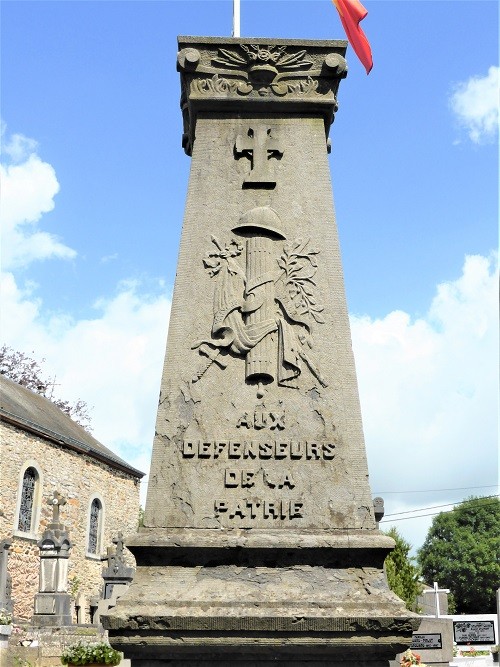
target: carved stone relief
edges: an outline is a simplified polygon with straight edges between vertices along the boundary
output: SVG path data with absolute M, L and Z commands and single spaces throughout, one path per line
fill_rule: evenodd
M 309 58 L 305 50 L 301 50 L 290 52 L 288 46 L 278 45 L 239 44 L 233 49 L 219 48 L 216 57 L 212 57 L 208 62 L 202 62 L 202 56 L 196 49 L 188 48 L 178 52 L 178 66 L 183 70 L 212 75 L 205 78 L 196 78 L 191 81 L 190 92 L 199 95 L 224 95 L 228 93 L 246 96 L 253 92 L 264 96 L 272 94 L 283 96 L 288 94 L 301 95 L 324 95 L 331 92 L 331 85 L 321 87 L 319 79 L 325 77 L 326 72 L 343 78 L 347 72 L 346 60 L 338 54 L 329 54 L 321 63 Z
M 310 247 L 310 240 L 297 239 L 289 243 L 280 229 L 281 222 L 275 211 L 268 207 L 257 207 L 244 214 L 233 232 L 245 237 L 245 246 L 234 238 L 223 244 L 215 236 L 211 237 L 214 248 L 205 255 L 203 262 L 210 277 L 215 280 L 213 316 L 211 338 L 195 342 L 192 348 L 207 358 L 191 382 L 197 382 L 214 363 L 223 370 L 227 364 L 225 358 L 228 354 L 245 358 L 245 381 L 257 385 L 257 398 L 264 397 L 263 385 L 275 382 L 280 386 L 294 387 L 296 378 L 303 372 L 304 364 L 323 388 L 328 386 L 311 354 L 313 325 L 325 323 L 322 315 L 323 307 L 317 303 L 315 292 L 318 250 Z M 246 263 L 244 268 L 238 260 L 245 252 Z
M 257 186 L 263 186 L 274 187 L 276 183 L 269 161 L 271 157 L 280 158 L 283 154 L 283 149 L 280 141 L 275 137 L 277 130 L 267 124 L 255 123 L 248 127 L 244 133 L 239 134 L 236 138 L 234 149 L 236 157 L 242 156 L 249 157 L 251 161 L 251 167 L 250 172 L 244 179 L 243 185 L 248 187 Z
M 181 106 L 184 126 L 182 144 L 187 154 L 191 155 L 195 137 L 195 129 L 198 113 L 209 108 L 217 109 L 220 105 L 239 106 L 243 101 L 259 107 L 261 103 L 286 104 L 320 103 L 325 121 L 326 136 L 338 106 L 336 97 L 340 80 L 347 75 L 347 64 L 342 54 L 343 46 L 336 52 L 320 47 L 309 52 L 290 45 L 268 44 L 248 44 L 236 43 L 218 47 L 211 44 L 196 48 L 190 45 L 190 39 L 179 41 L 180 49 L 177 56 L 177 65 L 181 75 Z

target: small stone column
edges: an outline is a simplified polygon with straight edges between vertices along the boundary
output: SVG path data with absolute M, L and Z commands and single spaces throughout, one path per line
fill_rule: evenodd
M 39 626 L 59 626 L 72 624 L 71 609 L 71 597 L 67 590 L 67 575 L 69 554 L 72 546 L 67 529 L 60 521 L 59 513 L 60 507 L 66 504 L 66 499 L 55 491 L 47 502 L 53 507 L 53 518 L 38 543 L 40 555 L 39 593 L 35 594 L 33 624 Z
M 9 551 L 12 543 L 10 539 L 0 540 L 0 609 L 4 609 L 6 611 L 11 613 L 13 609 L 13 603 L 11 597 L 11 587 L 10 576 L 8 572 L 8 563 Z

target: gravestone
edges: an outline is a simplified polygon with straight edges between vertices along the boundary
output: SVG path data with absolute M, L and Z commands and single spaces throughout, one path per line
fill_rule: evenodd
M 116 600 L 125 592 L 133 579 L 134 573 L 134 568 L 128 566 L 125 561 L 123 549 L 124 548 L 123 535 L 120 531 L 113 541 L 114 547 L 108 547 L 106 556 L 102 559 L 107 561 L 107 566 L 102 571 L 103 583 L 102 598 L 99 600 L 96 611 L 92 615 L 92 622 L 96 624 L 100 622 L 100 616 L 116 605 Z
M 34 606 L 33 625 L 42 627 L 71 625 L 72 621 L 71 612 L 71 596 L 67 591 L 67 583 L 68 560 L 72 546 L 67 529 L 60 521 L 60 508 L 66 504 L 66 500 L 59 492 L 54 491 L 48 501 L 53 510 L 52 521 L 43 533 L 41 539 L 37 544 L 40 550 L 39 593 L 35 594 Z
M 115 547 L 108 548 L 106 557 L 103 559 L 107 561 L 107 567 L 103 568 L 102 572 L 102 576 L 104 580 L 103 591 L 103 599 L 107 599 L 111 598 L 117 587 L 122 587 L 121 589 L 128 587 L 134 576 L 134 568 L 127 565 L 124 555 L 124 550 L 123 533 L 119 532 L 116 537 L 112 540 Z
M 407 647 L 420 621 L 388 588 L 382 564 L 395 543 L 379 531 L 370 490 L 327 156 L 328 134 L 335 115 L 339 83 L 346 75 L 345 42 L 181 37 L 177 62 L 181 77 L 181 105 L 184 123 L 183 146 L 192 162 L 161 389 L 144 526 L 125 542 L 137 560 L 133 584 L 103 621 L 112 644 L 132 659 L 132 666 L 294 664 L 387 666 L 390 658 Z
M 437 582 L 433 582 L 433 587 L 424 584 L 422 593 L 417 599 L 417 605 L 420 610 L 422 615 L 427 616 L 433 616 L 437 618 L 448 613 L 448 594 L 450 593 L 450 589 L 440 589 Z
M 430 667 L 448 667 L 449 662 L 453 659 L 453 626 L 452 619 L 424 617 L 419 628 L 413 635 L 410 648 L 421 657 L 421 662 Z M 401 655 L 399 655 L 390 667 L 399 667 Z

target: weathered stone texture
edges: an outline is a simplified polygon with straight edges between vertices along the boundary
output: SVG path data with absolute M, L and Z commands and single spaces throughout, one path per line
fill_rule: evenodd
M 220 526 L 263 528 L 279 525 L 311 529 L 376 528 L 367 478 L 368 474 L 332 198 L 323 119 L 302 117 L 270 118 L 207 118 L 198 116 L 177 278 L 171 312 L 168 342 L 152 462 L 145 521 L 146 526 L 192 526 L 198 528 L 216 528 Z M 246 238 L 234 232 L 247 211 L 268 206 L 277 213 L 285 241 L 274 240 L 274 267 L 286 244 L 309 240 L 305 250 L 318 250 L 314 294 L 316 302 L 323 305 L 323 323 L 313 323 L 310 355 L 328 386 L 323 388 L 304 362 L 294 388 L 269 383 L 261 400 L 256 397 L 256 385 L 245 381 L 245 362 L 231 354 L 222 358 L 227 365 L 223 370 L 215 362 L 194 385 L 190 380 L 207 359 L 191 348 L 197 341 L 209 338 L 214 312 L 215 279 L 211 279 L 202 261 L 209 251 L 216 252 L 211 236 L 224 246 L 236 238 L 244 247 Z M 242 129 L 262 122 L 273 125 L 287 148 L 276 168 L 278 184 L 275 190 L 242 190 L 243 171 L 249 160 L 233 160 L 231 146 Z M 228 520 L 229 511 L 215 516 L 214 505 L 218 497 L 236 502 L 250 494 L 242 494 L 241 486 L 224 488 L 224 468 L 256 471 L 251 495 L 272 500 L 296 500 L 303 504 L 303 516 L 291 520 L 259 517 Z M 323 443 L 330 446 L 331 456 L 321 454 L 291 458 L 289 454 L 244 459 L 230 453 L 228 445 L 218 456 L 214 455 L 215 443 L 242 440 Z M 285 429 L 260 428 L 237 424 L 244 413 L 252 414 L 263 403 L 269 412 L 285 411 Z M 271 492 L 263 478 L 267 473 L 271 482 L 278 481 L 283 470 L 290 470 L 295 485 Z M 186 448 L 201 442 L 213 442 L 206 455 Z M 272 361 L 277 368 L 277 333 L 274 337 Z M 245 270 L 244 251 L 233 260 Z
M 144 527 L 126 542 L 138 561 L 133 585 L 104 619 L 112 643 L 132 659 L 133 667 L 210 664 L 265 664 L 270 661 L 301 665 L 309 661 L 336 666 L 342 664 L 381 666 L 408 644 L 418 620 L 388 588 L 382 562 L 395 543 L 378 531 L 370 488 L 327 154 L 327 135 L 337 107 L 336 93 L 347 68 L 343 56 L 347 43 L 181 37 L 177 64 L 181 74 L 184 146 L 192 161 L 159 403 Z
M 133 532 L 137 528 L 139 504 L 139 484 L 137 479 L 83 453 L 78 453 L 12 426 L 1 422 L 0 501 L 2 512 L 0 519 L 0 535 L 9 537 L 16 531 L 15 516 L 20 474 L 27 460 L 35 460 L 43 476 L 43 483 L 40 522 L 37 532 L 38 540 L 52 517 L 52 510 L 46 502 L 50 492 L 57 490 L 67 497 L 68 503 L 61 509 L 61 520 L 67 527 L 74 545 L 70 554 L 68 576 L 70 580 L 75 577 L 80 580 L 79 590 L 88 598 L 99 594 L 102 587 L 101 572 L 104 564 L 97 558 L 86 556 L 89 504 L 96 493 L 102 498 L 104 506 L 104 529 L 101 547 L 103 553 L 118 531 Z M 38 592 L 39 552 L 35 539 L 13 536 L 8 568 L 12 578 L 12 596 L 14 600 L 14 613 L 16 617 L 30 619 L 33 613 L 34 596 Z

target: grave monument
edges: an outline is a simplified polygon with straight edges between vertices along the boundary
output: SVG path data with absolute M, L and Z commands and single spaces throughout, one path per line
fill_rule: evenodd
M 178 57 L 184 130 L 182 144 L 192 162 L 158 411 L 144 526 L 125 542 L 136 558 L 136 575 L 128 591 L 102 620 L 112 641 L 136 667 L 171 665 L 241 665 L 294 664 L 387 666 L 390 659 L 408 647 L 419 621 L 388 588 L 382 565 L 394 542 L 379 531 L 370 489 L 327 155 L 329 130 L 336 111 L 338 86 L 347 73 L 344 41 L 318 41 L 180 37 Z
M 134 569 L 127 564 L 124 557 L 124 545 L 122 532 L 119 532 L 117 536 L 112 540 L 115 547 L 108 547 L 106 555 L 100 559 L 107 561 L 107 567 L 103 568 L 102 572 L 103 582 L 102 597 L 97 604 L 97 608 L 92 615 L 92 621 L 95 625 L 100 622 L 100 616 L 116 605 L 116 601 L 127 589 L 134 577 Z
M 41 540 L 37 544 L 40 551 L 39 592 L 35 595 L 34 606 L 33 625 L 42 627 L 71 625 L 72 621 L 71 612 L 71 595 L 67 592 L 68 584 L 67 580 L 68 566 L 68 561 L 72 545 L 67 528 L 60 522 L 60 508 L 66 504 L 67 500 L 58 492 L 54 490 L 47 503 L 52 507 L 53 513 L 52 521 L 43 532 Z

